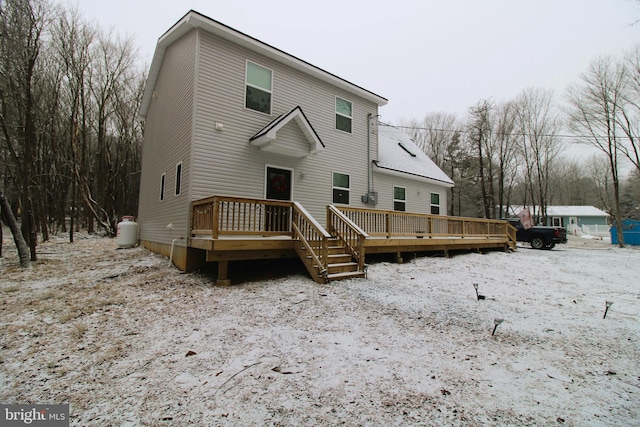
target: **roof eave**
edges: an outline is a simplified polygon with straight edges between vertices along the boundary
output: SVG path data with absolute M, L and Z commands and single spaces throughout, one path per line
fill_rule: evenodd
M 373 163 L 379 170 L 379 172 L 389 175 L 412 179 L 427 183 L 434 184 L 450 188 L 454 187 L 456 185 L 451 181 L 446 181 L 426 176 L 391 168 L 380 165 L 379 162 L 374 161 Z

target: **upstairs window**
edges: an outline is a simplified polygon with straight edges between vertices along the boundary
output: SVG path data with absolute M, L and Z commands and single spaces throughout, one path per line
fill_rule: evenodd
M 431 214 L 438 215 L 440 214 L 440 194 L 436 193 L 431 193 Z
M 336 129 L 346 132 L 351 133 L 352 131 L 352 104 L 351 102 L 338 97 L 336 97 Z
M 406 211 L 406 189 L 403 187 L 399 187 L 395 186 L 393 187 L 394 195 L 394 211 Z
M 246 67 L 246 88 L 245 107 L 262 113 L 271 114 L 272 82 L 272 71 L 266 68 L 251 62 L 247 60 Z
M 338 204 L 342 204 L 349 205 L 350 181 L 350 177 L 348 174 L 344 174 L 336 172 L 333 172 L 333 203 Z
M 175 181 L 175 196 L 179 196 L 181 193 L 182 170 L 182 162 L 178 162 L 176 166 Z

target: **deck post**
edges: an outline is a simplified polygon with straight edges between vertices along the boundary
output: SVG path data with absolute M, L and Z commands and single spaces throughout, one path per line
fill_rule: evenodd
M 219 235 L 219 227 L 220 201 L 218 200 L 214 200 L 213 205 L 213 210 L 212 214 L 213 216 L 212 223 L 212 238 L 214 239 L 218 239 Z
M 386 219 L 386 224 L 387 238 L 390 238 L 391 236 L 391 217 L 390 213 L 388 213 L 385 215 Z
M 216 284 L 220 286 L 229 286 L 231 283 L 230 279 L 228 279 L 228 265 L 229 261 L 227 260 L 222 260 L 218 261 L 218 276 Z
M 397 252 L 395 258 L 395 262 L 401 264 L 403 263 L 402 253 L 401 252 Z

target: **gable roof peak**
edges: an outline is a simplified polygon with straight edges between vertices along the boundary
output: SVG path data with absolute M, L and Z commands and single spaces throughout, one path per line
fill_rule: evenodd
M 297 106 L 290 111 L 277 117 L 250 138 L 250 144 L 259 147 L 260 150 L 268 151 L 294 157 L 304 157 L 310 154 L 314 154 L 322 150 L 325 146 L 321 140 L 300 106 Z M 298 151 L 293 150 L 279 145 L 277 135 L 278 131 L 286 126 L 291 122 L 296 123 L 309 144 L 308 150 Z
M 348 92 L 359 96 L 380 106 L 386 105 L 389 100 L 296 57 L 200 13 L 194 10 L 190 10 L 158 39 L 144 92 L 139 114 L 142 119 L 146 116 L 166 49 L 174 42 L 192 30 L 199 29 L 215 35 L 284 64 L 304 73 L 329 83 Z

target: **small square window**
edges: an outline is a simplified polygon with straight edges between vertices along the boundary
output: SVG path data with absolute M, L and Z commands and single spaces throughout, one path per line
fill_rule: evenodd
M 351 133 L 352 131 L 352 104 L 351 102 L 338 97 L 336 97 L 336 129 L 346 132 Z
M 332 180 L 333 186 L 333 203 L 342 204 L 349 205 L 350 185 L 350 177 L 348 174 L 344 174 L 336 172 L 333 172 L 333 176 Z

